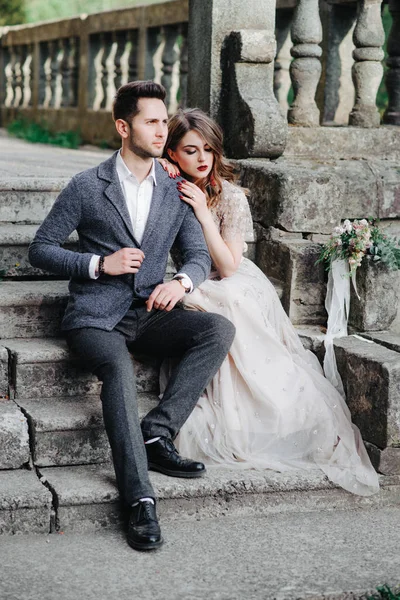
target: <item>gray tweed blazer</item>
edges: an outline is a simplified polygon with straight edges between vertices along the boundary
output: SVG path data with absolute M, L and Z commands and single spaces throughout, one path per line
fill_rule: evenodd
M 176 185 L 176 180 L 170 179 L 160 165 L 156 162 L 156 179 L 149 216 L 141 245 L 135 240 L 130 218 L 115 166 L 117 152 L 97 167 L 78 173 L 59 195 L 47 217 L 39 228 L 29 250 L 29 258 L 32 265 L 60 275 L 70 277 L 69 289 L 70 294 L 62 325 L 64 330 L 86 327 L 94 327 L 110 331 L 125 315 L 134 298 L 147 299 L 155 287 L 162 282 L 165 275 L 169 252 L 174 242 L 182 257 L 182 269 L 191 279 L 195 288 L 208 277 L 211 262 L 201 227 L 191 207 L 180 200 Z M 93 254 L 108 255 L 124 247 L 137 247 L 143 250 L 145 258 L 137 274 L 114 276 L 103 275 L 97 281 L 89 278 L 89 264 Z M 63 249 L 61 245 L 75 229 L 79 237 L 79 252 Z

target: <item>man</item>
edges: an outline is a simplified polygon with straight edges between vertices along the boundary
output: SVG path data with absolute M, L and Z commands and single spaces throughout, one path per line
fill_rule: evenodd
M 155 509 L 155 495 L 148 476 L 148 467 L 171 476 L 196 477 L 205 473 L 204 464 L 180 457 L 173 444 L 173 440 L 193 409 L 203 390 L 219 368 L 234 338 L 234 326 L 220 315 L 183 310 L 175 306 L 183 296 L 207 278 L 210 267 L 210 258 L 201 228 L 190 206 L 180 200 L 175 181 L 171 180 L 155 159 L 162 156 L 167 134 L 167 116 L 164 87 L 150 81 L 129 83 L 118 90 L 113 107 L 113 116 L 123 147 L 99 166 L 76 175 L 58 197 L 52 209 L 40 227 L 30 247 L 31 264 L 70 278 L 70 295 L 62 325 L 70 348 L 103 383 L 101 395 L 104 421 L 111 447 L 117 482 L 121 496 L 130 509 L 128 542 L 134 549 L 147 550 L 159 547 L 163 543 Z M 179 358 L 161 402 L 146 415 L 140 427 L 137 405 L 134 371 L 129 351 Z M 163 283 L 169 251 L 175 241 L 183 259 L 182 271 L 169 283 Z M 81 252 L 74 252 L 59 247 L 76 228 Z

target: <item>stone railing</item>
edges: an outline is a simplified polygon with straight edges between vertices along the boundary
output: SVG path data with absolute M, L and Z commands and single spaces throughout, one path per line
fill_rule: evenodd
M 323 0 L 287 0 L 284 7 L 278 3 L 276 21 L 276 34 L 278 50 L 275 65 L 275 93 L 283 109 L 288 110 L 289 123 L 302 126 L 315 126 L 321 124 L 336 124 L 363 127 L 377 127 L 380 123 L 380 117 L 376 105 L 376 97 L 383 73 L 383 55 L 384 32 L 381 18 L 382 0 Z M 389 101 L 383 120 L 387 124 L 400 125 L 400 2 L 396 0 L 384 0 L 388 3 L 393 22 L 388 43 L 388 51 L 386 83 Z M 293 82 L 294 100 L 290 108 L 287 103 L 287 96 Z
M 44 119 L 52 128 L 60 130 L 80 130 L 84 140 L 96 143 L 102 142 L 113 143 L 114 131 L 109 114 L 116 89 L 122 84 L 134 79 L 153 79 L 163 84 L 168 91 L 168 108 L 171 113 L 186 103 L 188 0 L 174 0 L 166 3 L 110 11 L 58 21 L 4 28 L 1 36 L 0 71 L 2 96 L 1 101 L 1 122 L 3 126 L 15 118 L 24 117 L 35 120 Z
M 0 34 L 0 82 L 1 126 L 19 117 L 45 121 L 55 130 L 80 130 L 84 141 L 114 144 L 117 140 L 109 114 L 115 90 L 123 83 L 134 79 L 153 78 L 167 88 L 169 113 L 187 104 L 200 106 L 219 119 L 228 133 L 227 150 L 232 157 L 261 156 L 279 156 L 284 150 L 287 132 L 286 117 L 291 125 L 313 127 L 323 124 L 348 124 L 360 127 L 377 127 L 381 123 L 376 104 L 376 95 L 383 73 L 382 63 L 384 35 L 380 12 L 383 0 L 268 0 L 259 3 L 255 0 L 172 0 L 153 5 L 116 10 L 59 21 L 4 28 Z M 389 102 L 384 118 L 384 123 L 400 125 L 400 3 L 396 0 L 388 0 L 393 22 L 388 46 L 387 83 Z M 289 108 L 286 97 L 292 84 L 295 98 Z M 191 65 L 188 79 L 188 57 Z

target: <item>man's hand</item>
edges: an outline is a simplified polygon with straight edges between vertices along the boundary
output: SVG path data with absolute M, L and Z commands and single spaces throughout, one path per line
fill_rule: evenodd
M 179 281 L 173 280 L 167 283 L 158 285 L 154 290 L 146 302 L 147 306 L 147 311 L 150 312 L 153 308 L 161 310 L 171 311 L 179 300 L 185 295 L 185 290 Z
M 134 248 L 122 248 L 122 249 L 104 258 L 104 272 L 109 275 L 115 276 L 130 273 L 137 273 L 145 257 L 144 253 L 140 249 Z

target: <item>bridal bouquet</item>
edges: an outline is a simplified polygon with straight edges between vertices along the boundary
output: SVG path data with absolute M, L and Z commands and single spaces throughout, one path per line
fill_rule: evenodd
M 364 256 L 368 255 L 372 256 L 373 261 L 380 261 L 386 264 L 389 269 L 400 269 L 400 247 L 397 239 L 384 233 L 379 227 L 376 221 L 363 219 L 350 221 L 346 219 L 341 226 L 335 227 L 328 242 L 323 246 L 319 258 L 316 262 L 323 262 L 327 264 L 327 270 L 331 269 L 332 262 L 336 260 L 344 260 L 348 261 L 349 269 L 349 275 L 353 276 L 360 265 Z

